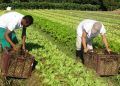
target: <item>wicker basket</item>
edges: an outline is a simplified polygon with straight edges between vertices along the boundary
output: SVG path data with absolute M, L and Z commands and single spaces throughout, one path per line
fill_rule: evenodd
M 31 74 L 34 61 L 34 57 L 30 54 L 26 52 L 25 51 L 23 55 L 23 51 L 21 54 L 21 51 L 13 52 L 9 51 L 11 52 L 5 51 L 4 50 L 2 57 L 2 70 L 5 75 L 6 76 L 20 78 L 28 78 Z
M 120 75 L 120 57 L 118 58 L 119 68 L 118 72 Z
M 119 63 L 118 59 L 120 58 L 120 55 L 118 54 L 113 53 L 109 54 L 103 52 L 101 53 L 93 52 L 95 53 L 90 53 L 84 54 L 84 64 L 89 68 L 91 68 L 95 70 L 98 75 L 103 76 L 114 75 L 118 74 L 119 67 Z

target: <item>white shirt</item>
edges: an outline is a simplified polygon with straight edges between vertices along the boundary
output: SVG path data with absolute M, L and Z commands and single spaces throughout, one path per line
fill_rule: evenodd
M 4 14 L 0 16 L 0 27 L 7 29 L 10 29 L 8 30 L 12 31 L 16 29 L 22 28 L 24 26 L 21 25 L 21 21 L 24 16 L 24 15 L 21 14 L 16 12 L 10 12 L 5 14 Z
M 77 31 L 77 35 L 81 37 L 82 37 L 83 30 L 87 33 L 87 37 L 90 38 L 95 37 L 99 34 L 103 35 L 104 33 L 105 35 L 106 31 L 103 24 L 102 25 L 102 26 L 99 33 L 91 34 L 91 30 L 93 26 L 97 21 L 98 23 L 98 21 L 87 19 L 83 20 L 78 26 Z

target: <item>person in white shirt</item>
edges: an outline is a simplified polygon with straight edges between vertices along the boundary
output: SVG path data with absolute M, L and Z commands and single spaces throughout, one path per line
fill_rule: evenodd
M 92 39 L 96 37 L 100 34 L 101 34 L 102 38 L 103 41 L 106 47 L 106 49 L 110 54 L 111 49 L 109 48 L 107 40 L 105 35 L 106 31 L 104 26 L 101 22 L 94 20 L 86 19 L 81 22 L 80 23 L 77 28 L 77 33 L 76 48 L 77 48 L 76 51 L 76 56 L 78 57 L 82 57 L 83 51 L 85 53 L 89 52 L 87 51 L 89 50 L 93 52 Z M 83 46 L 83 50 L 82 48 Z
M 14 30 L 19 29 L 21 28 L 22 30 L 22 48 L 25 49 L 25 45 L 26 33 L 26 27 L 31 26 L 29 25 L 33 24 L 33 17 L 29 15 L 27 15 L 25 16 L 17 12 L 9 12 L 0 16 L 0 44 L 1 44 L 3 49 L 6 47 L 10 47 L 14 49 L 12 50 L 17 50 L 16 43 L 18 42 L 15 34 Z

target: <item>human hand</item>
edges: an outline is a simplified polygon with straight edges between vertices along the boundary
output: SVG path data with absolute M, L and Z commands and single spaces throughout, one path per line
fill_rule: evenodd
M 110 55 L 110 52 L 113 51 L 109 48 L 107 48 L 107 51 Z
M 87 53 L 88 52 L 88 48 L 85 48 L 84 51 L 84 53 Z
M 29 52 L 28 51 L 25 46 L 22 46 L 22 50 L 25 52 Z
M 14 45 L 13 48 L 14 51 L 16 51 L 20 50 L 20 46 L 18 45 Z

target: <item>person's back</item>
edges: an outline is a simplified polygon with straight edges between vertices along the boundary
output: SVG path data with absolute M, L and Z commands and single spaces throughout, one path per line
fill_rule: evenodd
M 5 28 L 6 28 L 11 24 L 16 24 L 17 26 L 17 23 L 20 23 L 22 19 L 22 18 L 25 16 L 21 14 L 16 12 L 9 12 L 0 16 L 0 27 Z M 18 26 L 14 27 L 17 28 L 17 27 Z
M 82 29 L 85 28 L 91 29 L 91 28 L 96 21 L 97 23 L 97 21 L 89 19 L 84 19 L 83 22 L 82 20 L 78 26 L 77 31 L 78 35 L 79 34 L 81 33 L 82 35 Z
M 82 32 L 83 28 L 91 29 L 89 28 L 92 27 L 95 22 L 97 22 L 97 21 L 89 19 L 83 19 L 85 20 L 81 21 L 77 28 L 77 35 L 82 36 Z
M 80 23 L 92 23 L 93 21 L 93 23 L 97 21 L 95 20 L 89 19 L 85 19 Z

